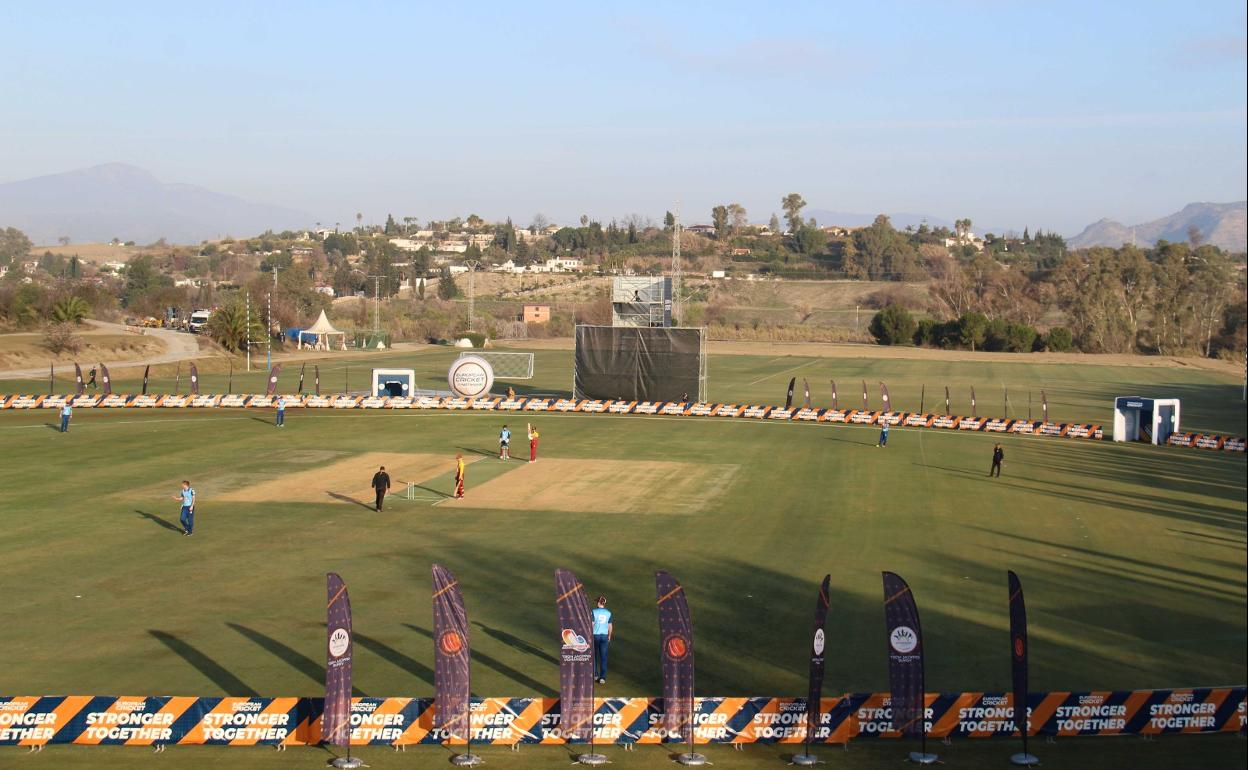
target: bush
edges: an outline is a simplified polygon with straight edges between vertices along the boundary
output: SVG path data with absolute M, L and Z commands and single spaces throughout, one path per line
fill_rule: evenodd
M 990 351 L 1013 352 L 1031 352 L 1038 336 L 1038 332 L 1032 327 L 1023 323 L 1012 323 L 999 319 L 995 319 L 988 324 L 984 341 L 984 349 Z
M 982 348 L 985 341 L 989 324 L 987 317 L 983 313 L 973 312 L 965 313 L 957 322 L 958 328 L 958 342 L 974 351 Z
M 931 319 L 923 319 L 918 322 L 912 339 L 915 345 L 933 347 L 939 345 L 941 341 L 943 324 Z
M 459 290 L 452 276 L 448 273 L 443 275 L 438 281 L 436 290 L 438 298 L 445 300 L 449 300 L 459 296 Z
M 869 331 L 879 344 L 886 345 L 908 344 L 912 342 L 916 329 L 916 323 L 909 310 L 893 303 L 874 315 L 869 327 Z
M 80 339 L 74 334 L 74 322 L 63 322 L 47 325 L 41 345 L 55 355 L 59 356 L 63 353 L 77 354 L 81 350 L 82 344 Z
M 1009 324 L 1003 319 L 993 319 L 987 323 L 983 338 L 982 349 L 987 351 L 1000 352 L 1008 350 L 1008 330 Z
M 1067 352 L 1073 349 L 1074 345 L 1073 335 L 1071 331 L 1065 327 L 1058 326 L 1051 329 L 1045 339 L 1045 346 L 1048 351 L 1055 352 Z
M 465 338 L 471 341 L 473 348 L 484 348 L 486 344 L 486 337 L 482 333 L 471 331 L 465 331 L 457 334 L 456 339 Z

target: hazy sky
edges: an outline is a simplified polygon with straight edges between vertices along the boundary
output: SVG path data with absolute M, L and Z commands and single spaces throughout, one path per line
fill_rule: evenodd
M 161 177 L 304 210 L 323 221 L 415 216 L 422 220 L 475 213 L 527 223 L 538 210 L 557 220 L 642 214 L 657 218 L 679 198 L 687 221 L 706 221 L 713 204 L 739 200 L 756 220 L 766 220 L 785 192 L 800 191 L 813 208 L 855 212 L 906 211 L 949 218 L 969 216 L 979 225 L 1032 226 L 1072 233 L 1102 215 L 1133 223 L 1170 213 L 1188 202 L 1243 200 L 1247 183 L 1245 2 L 1003 2 L 739 3 L 701 3 L 244 3 L 8 3 L 0 7 L 0 182 L 112 161 L 132 162 Z

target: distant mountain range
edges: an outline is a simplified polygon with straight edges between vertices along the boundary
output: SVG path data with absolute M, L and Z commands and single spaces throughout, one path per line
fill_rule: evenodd
M 115 238 L 145 244 L 164 238 L 172 243 L 193 243 L 225 236 L 244 237 L 270 230 L 306 228 L 313 216 L 279 206 L 255 203 L 188 184 L 165 183 L 143 169 L 120 163 L 109 164 L 0 184 L 0 227 L 14 226 L 24 231 L 36 244 L 50 244 L 65 236 L 75 243 L 105 241 Z M 1100 245 L 1116 247 L 1132 242 L 1149 247 L 1158 240 L 1186 241 L 1191 225 L 1199 228 L 1203 241 L 1230 251 L 1248 251 L 1248 202 L 1191 203 L 1175 214 L 1131 227 L 1106 218 L 1096 222 L 1068 241 L 1073 249 Z M 839 225 L 852 227 L 870 225 L 876 215 L 807 208 L 803 213 L 823 226 Z M 887 215 L 898 230 L 926 223 L 931 227 L 953 227 L 951 220 L 929 215 L 897 212 Z M 976 233 L 1004 233 L 1006 229 L 974 226 Z
M 83 169 L 0 184 L 0 227 L 14 226 L 23 231 L 37 244 L 50 244 L 65 236 L 73 242 L 107 241 L 115 237 L 144 244 L 163 238 L 172 243 L 195 243 L 228 235 L 239 237 L 255 235 L 269 229 L 278 230 L 307 227 L 312 216 L 277 206 L 253 203 L 193 185 L 165 183 L 143 169 L 117 162 Z
M 1068 240 L 1068 245 L 1073 248 L 1100 246 L 1118 247 L 1133 242 L 1141 246 L 1152 246 L 1157 240 L 1164 239 L 1172 242 L 1188 240 L 1189 228 L 1194 225 L 1199 230 L 1203 241 L 1231 252 L 1242 252 L 1248 250 L 1248 202 L 1239 201 L 1230 203 L 1190 203 L 1177 213 L 1155 220 L 1130 226 L 1108 219 L 1102 219 L 1088 226 L 1078 235 Z

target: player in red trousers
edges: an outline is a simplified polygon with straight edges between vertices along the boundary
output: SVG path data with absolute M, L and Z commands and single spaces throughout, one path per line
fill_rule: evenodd
M 530 463 L 536 462 L 537 458 L 537 453 L 539 434 L 532 424 L 526 423 L 530 449 Z

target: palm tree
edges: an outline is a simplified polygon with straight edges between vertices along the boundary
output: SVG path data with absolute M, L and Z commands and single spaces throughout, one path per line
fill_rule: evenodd
M 249 340 L 258 341 L 263 339 L 263 332 L 258 316 L 251 319 L 251 327 L 249 335 L 247 313 L 242 301 L 236 298 L 234 301 L 215 310 L 210 319 L 207 327 L 210 338 L 232 352 L 242 351 Z
M 90 311 L 90 307 L 86 301 L 80 297 L 70 296 L 57 301 L 52 308 L 52 315 L 54 320 L 61 323 L 67 323 L 80 324 L 86 317 Z
M 362 229 L 362 223 L 363 215 L 361 212 L 357 212 L 356 216 L 357 222 L 357 230 Z

